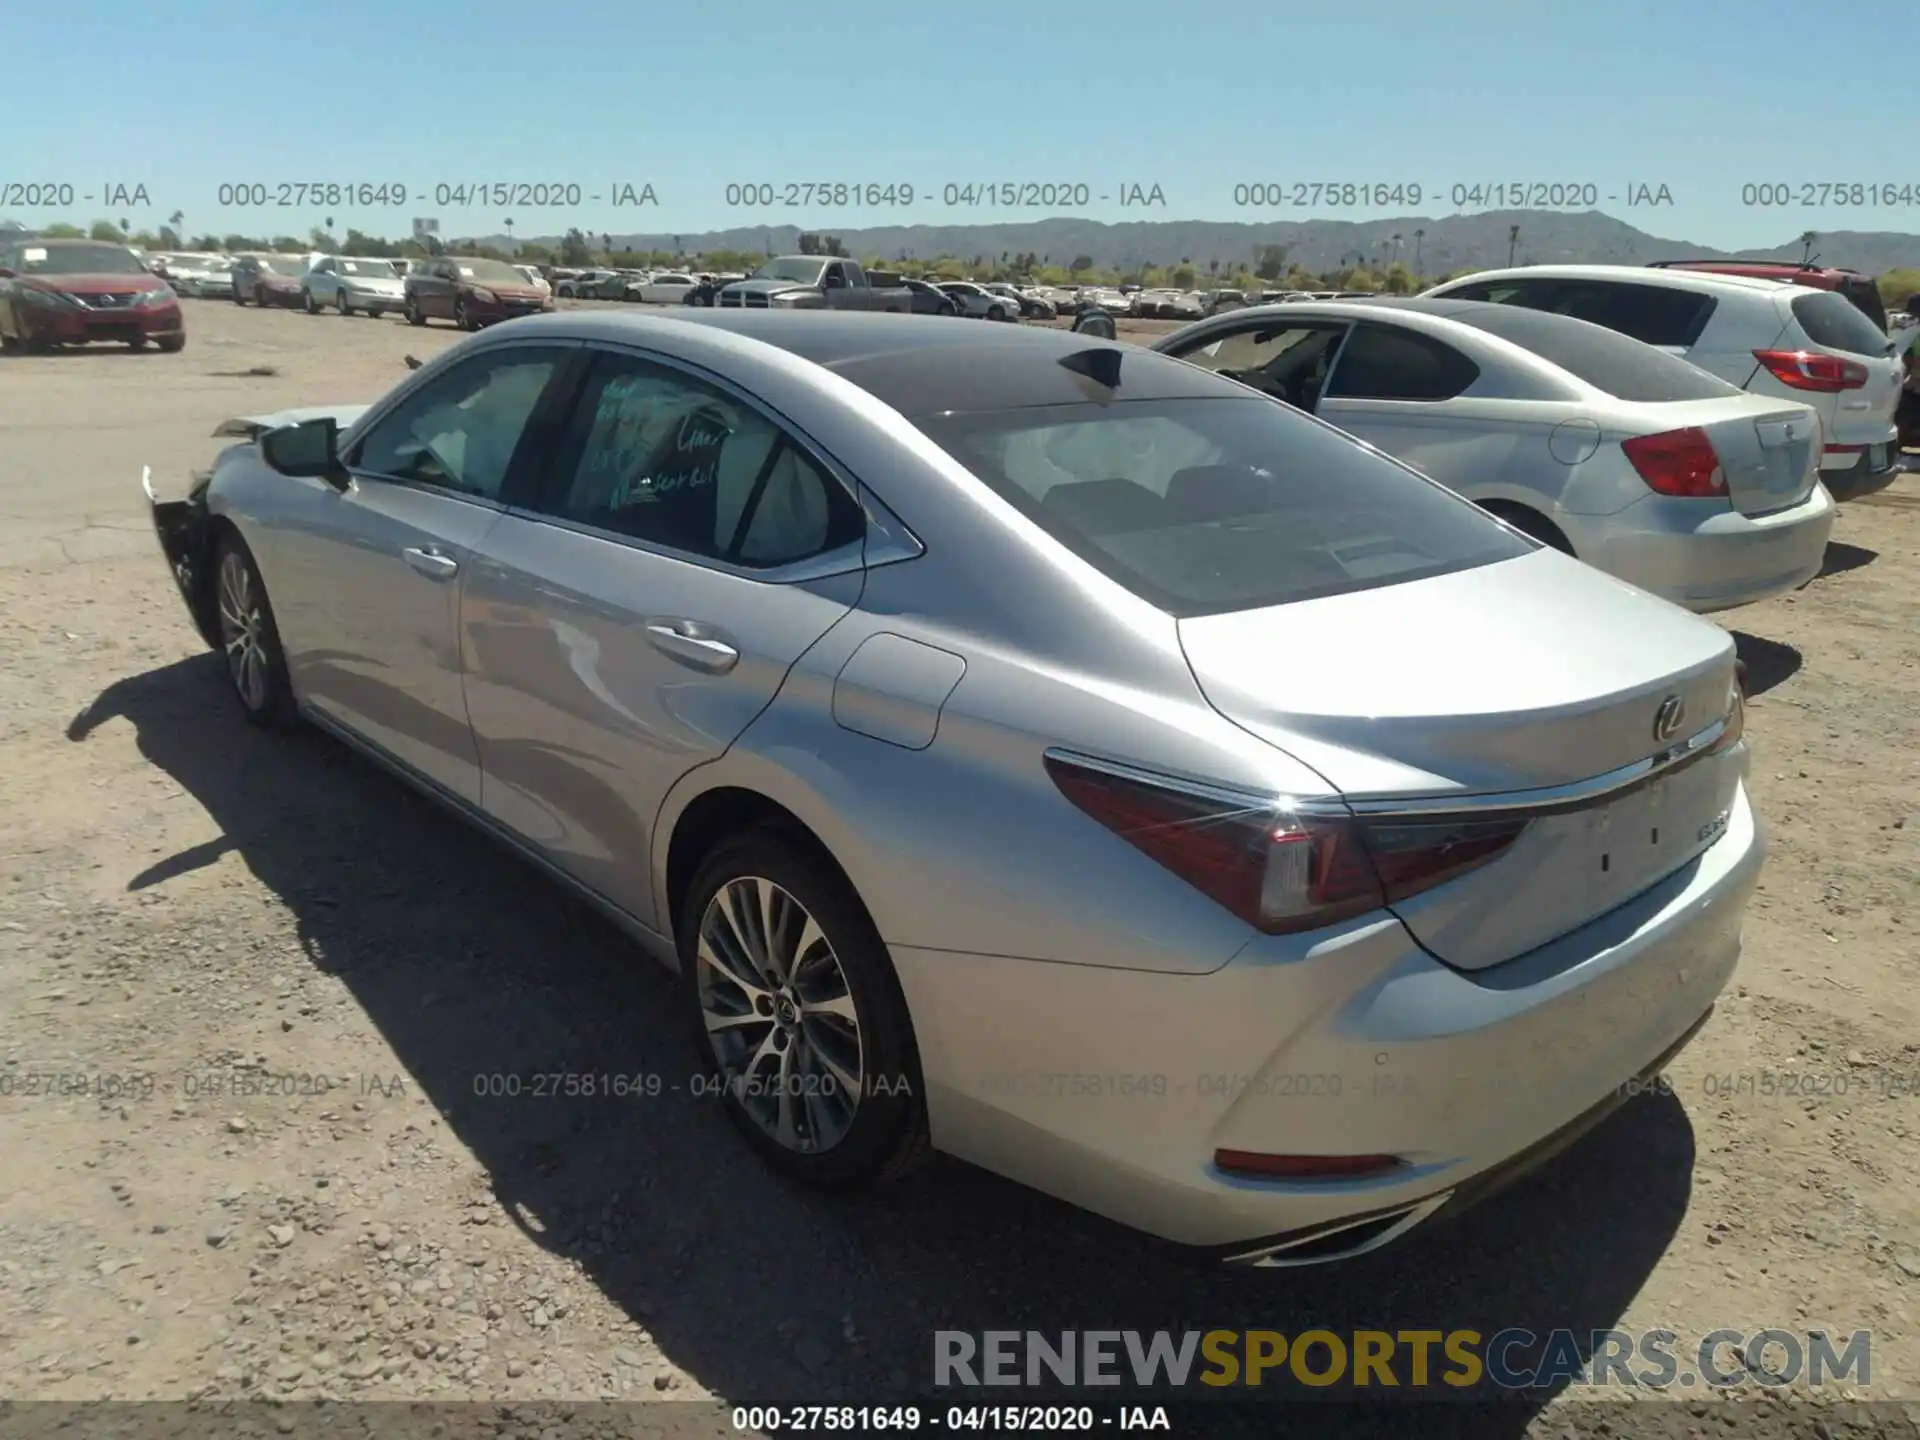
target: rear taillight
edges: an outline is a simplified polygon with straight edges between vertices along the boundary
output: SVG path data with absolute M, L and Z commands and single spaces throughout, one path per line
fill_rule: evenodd
M 1622 442 L 1622 448 L 1638 474 L 1651 489 L 1663 495 L 1682 498 L 1705 498 L 1726 497 L 1729 489 L 1716 452 L 1704 429 L 1688 428 L 1631 438 Z
M 1271 935 L 1318 929 L 1428 890 L 1498 857 L 1524 829 L 1525 821 L 1477 822 L 1339 818 L 1294 814 L 1279 804 L 1240 803 L 1165 782 L 1123 776 L 1049 755 L 1046 769 L 1064 796 L 1089 816 L 1248 923 Z
M 1833 393 L 1865 387 L 1871 374 L 1865 365 L 1836 356 L 1801 350 L 1755 350 L 1754 356 L 1776 379 L 1792 388 L 1821 393 Z
M 1708 754 L 1718 754 L 1732 748 L 1741 742 L 1744 732 L 1746 676 L 1743 671 L 1737 673 L 1736 683 L 1732 691 L 1729 708 L 1722 733 L 1713 741 Z

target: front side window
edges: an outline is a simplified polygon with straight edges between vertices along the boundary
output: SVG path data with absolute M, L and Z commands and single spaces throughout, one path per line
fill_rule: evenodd
M 915 423 L 981 481 L 1059 543 L 1152 605 L 1181 617 L 1257 608 L 1421 579 L 1528 554 L 1533 549 L 1470 503 L 1332 428 L 1265 399 L 1252 397 L 1066 405 L 926 417 Z
M 565 352 L 516 346 L 478 356 L 429 381 L 374 426 L 354 456 L 353 468 L 395 480 L 428 485 L 486 499 L 499 498 L 513 457 L 539 399 L 561 363 Z
M 864 532 L 864 516 L 848 492 L 767 418 L 729 395 L 682 372 L 631 356 L 607 355 L 598 359 L 582 394 L 556 467 L 557 483 L 540 507 L 552 515 L 705 559 L 752 568 L 767 568 L 810 558 L 856 541 Z
M 1258 326 L 1235 329 L 1222 338 L 1179 353 L 1180 357 L 1298 408 L 1311 409 L 1347 327 L 1340 324 L 1289 324 L 1269 322 Z

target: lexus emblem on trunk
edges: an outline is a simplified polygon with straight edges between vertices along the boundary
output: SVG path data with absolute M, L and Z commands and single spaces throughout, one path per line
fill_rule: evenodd
M 1685 717 L 1685 706 L 1681 695 L 1671 695 L 1663 701 L 1656 712 L 1653 725 L 1653 735 L 1656 740 L 1663 743 L 1672 739 L 1679 733 Z

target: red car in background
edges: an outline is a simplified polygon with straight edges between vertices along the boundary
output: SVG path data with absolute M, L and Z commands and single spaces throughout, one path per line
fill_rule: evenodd
M 186 338 L 182 311 L 172 288 L 125 245 L 74 239 L 20 239 L 0 247 L 0 349 L 12 351 L 58 345 L 114 342 L 139 350 L 151 342 L 169 353 L 183 349 Z
M 305 257 L 267 254 L 242 254 L 234 258 L 230 273 L 234 302 L 242 306 L 251 303 L 263 308 L 302 305 L 303 294 L 300 277 L 306 270 Z
M 451 320 L 462 330 L 476 330 L 487 324 L 554 309 L 551 290 L 535 287 L 515 266 L 499 260 L 464 256 L 438 258 L 418 264 L 404 281 L 405 317 L 416 326 L 435 318 Z

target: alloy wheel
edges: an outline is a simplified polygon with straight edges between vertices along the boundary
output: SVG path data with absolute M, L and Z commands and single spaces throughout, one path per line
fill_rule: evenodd
M 257 713 L 268 703 L 269 659 L 266 647 L 266 623 L 248 564 L 238 552 L 230 551 L 222 558 L 219 574 L 218 604 L 220 636 L 231 679 L 246 708 Z
M 863 1091 L 864 1034 L 848 978 L 829 938 L 805 907 L 789 892 L 765 878 L 749 875 L 730 880 L 712 896 L 701 919 L 696 950 L 696 991 L 710 1049 L 730 1094 L 759 1129 L 785 1150 L 812 1155 L 834 1148 L 851 1128 Z

